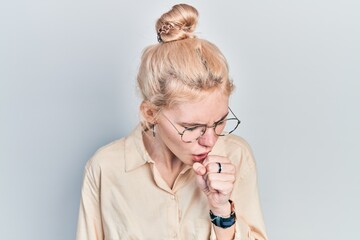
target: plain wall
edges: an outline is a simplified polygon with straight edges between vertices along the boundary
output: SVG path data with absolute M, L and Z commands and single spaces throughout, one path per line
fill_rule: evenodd
M 360 120 L 359 104 L 360 100 L 360 2 L 355 0 L 329 1 L 322 0 L 302 1 L 273 0 L 268 1 L 186 1 L 197 7 L 200 13 L 197 35 L 213 42 L 220 48 L 228 59 L 231 75 L 237 87 L 231 99 L 231 107 L 242 121 L 237 133 L 247 139 L 253 149 L 257 161 L 261 200 L 269 237 L 275 240 L 334 239 L 360 239 L 358 228 L 360 211 L 360 156 L 359 152 Z M 97 148 L 129 133 L 139 121 L 138 107 L 140 100 L 135 81 L 141 53 L 146 46 L 156 43 L 155 20 L 177 2 L 156 0 L 150 1 L 41 0 L 23 1 L 16 0 L 0 2 L 0 238 L 6 240 L 32 239 L 41 240 L 62 240 L 75 238 L 83 170 L 85 164 Z

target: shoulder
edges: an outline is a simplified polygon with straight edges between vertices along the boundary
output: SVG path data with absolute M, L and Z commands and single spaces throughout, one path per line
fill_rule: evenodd
M 116 140 L 98 149 L 88 162 L 87 161 L 86 168 L 88 170 L 97 171 L 98 175 L 99 172 L 108 174 L 112 175 L 115 171 L 117 175 L 125 171 L 126 165 L 126 161 L 130 166 L 133 161 L 135 164 L 139 163 L 144 164 L 140 153 L 143 148 L 141 133 L 141 128 L 142 127 L 138 126 L 127 136 Z
M 233 134 L 232 134 L 219 138 L 217 144 L 215 145 L 214 152 L 216 154 L 223 155 L 229 158 L 234 165 L 236 165 L 241 175 L 245 176 L 248 172 L 254 170 L 256 166 L 252 150 L 248 142 L 243 138 Z
M 247 141 L 243 138 L 239 136 L 233 134 L 229 134 L 229 135 L 219 138 L 219 143 L 224 147 L 229 148 L 229 150 L 233 148 L 237 149 L 239 148 L 247 150 L 250 150 L 250 146 Z
M 100 171 L 101 171 L 107 168 L 110 168 L 115 165 L 119 163 L 123 158 L 124 152 L 125 138 L 121 138 L 114 141 L 99 148 L 88 161 L 85 167 L 85 170 L 88 171 L 93 172 L 97 172 L 98 175 Z
M 215 152 L 220 152 L 227 155 L 234 153 L 239 153 L 247 155 L 252 154 L 252 151 L 250 146 L 247 141 L 243 138 L 239 136 L 232 134 L 222 137 L 219 138 L 214 148 Z

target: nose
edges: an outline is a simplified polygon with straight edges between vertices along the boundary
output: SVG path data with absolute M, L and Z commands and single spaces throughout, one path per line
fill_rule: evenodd
M 198 143 L 203 146 L 208 147 L 212 147 L 214 146 L 216 142 L 218 137 L 215 133 L 215 132 L 214 128 L 208 128 L 202 136 L 198 139 Z

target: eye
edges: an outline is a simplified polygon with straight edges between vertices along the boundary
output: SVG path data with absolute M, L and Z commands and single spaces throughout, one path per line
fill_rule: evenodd
M 200 126 L 194 126 L 190 127 L 185 127 L 184 126 L 185 130 L 190 131 L 195 131 L 199 129 L 200 128 L 202 127 Z
M 222 126 L 220 125 L 225 125 L 227 120 L 225 119 L 223 120 L 222 120 L 216 123 L 218 124 L 215 125 L 220 126 L 218 125 Z

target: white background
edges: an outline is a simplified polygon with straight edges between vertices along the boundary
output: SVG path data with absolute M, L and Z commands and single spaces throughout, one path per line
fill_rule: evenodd
M 260 194 L 269 238 L 275 240 L 334 239 L 359 239 L 360 191 L 360 156 L 359 152 L 360 124 L 359 104 L 360 100 L 360 2 L 355 0 L 301 0 L 243 1 L 187 1 L 199 9 L 200 15 L 197 35 L 213 42 L 222 50 L 228 60 L 232 77 L 237 87 L 231 99 L 231 106 L 242 122 L 237 133 L 247 139 L 252 146 L 258 165 Z M 155 20 L 177 2 L 169 1 L 61 0 L 13 0 L 0 2 L 0 238 L 6 240 L 32 239 L 41 240 L 55 240 L 74 239 L 76 228 L 83 169 L 86 162 L 98 147 L 129 133 L 138 122 L 139 95 L 136 90 L 135 80 L 141 52 L 146 46 L 156 43 Z

